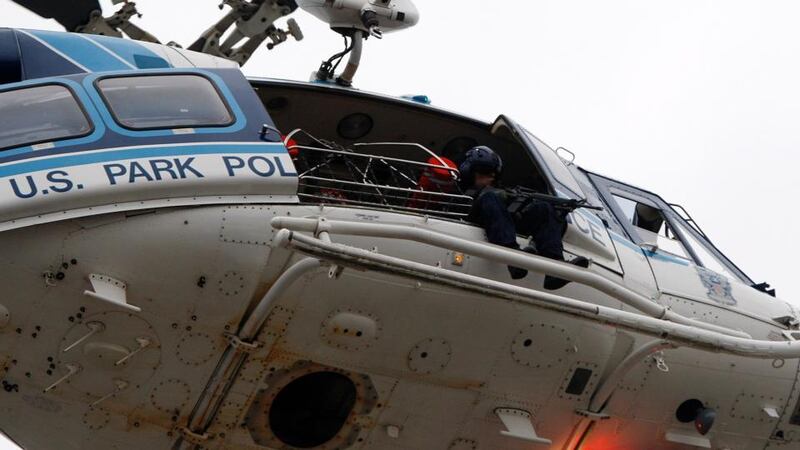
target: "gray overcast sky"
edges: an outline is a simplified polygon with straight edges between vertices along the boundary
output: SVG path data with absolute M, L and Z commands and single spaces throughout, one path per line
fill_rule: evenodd
M 417 27 L 367 43 L 356 87 L 389 94 L 428 94 L 436 105 L 490 121 L 502 112 L 518 120 L 550 145 L 567 147 L 578 154 L 577 163 L 583 167 L 652 190 L 671 202 L 683 204 L 718 246 L 755 280 L 771 282 L 782 298 L 800 304 L 800 290 L 793 261 L 800 247 L 793 236 L 799 220 L 797 168 L 800 144 L 800 29 L 797 25 L 800 5 L 796 0 L 682 0 L 660 1 L 624 0 L 556 0 L 460 1 L 418 0 L 422 19 Z M 294 16 L 307 36 L 303 42 L 287 42 L 271 52 L 263 48 L 244 68 L 248 75 L 307 80 L 320 61 L 341 48 L 341 39 L 311 15 L 298 11 Z M 222 15 L 215 0 L 138 0 L 138 6 L 144 17 L 135 21 L 164 41 L 174 40 L 186 46 Z M 39 18 L 7 0 L 1 0 L 0 26 L 59 29 L 58 24 Z M 109 1 L 102 0 L 107 16 L 113 9 Z

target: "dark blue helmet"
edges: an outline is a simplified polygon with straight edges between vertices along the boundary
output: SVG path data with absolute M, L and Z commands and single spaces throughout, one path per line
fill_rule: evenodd
M 474 182 L 474 177 L 476 173 L 494 173 L 496 177 L 500 176 L 503 167 L 502 158 L 490 148 L 486 146 L 476 146 L 466 152 L 464 160 L 459 167 L 462 183 L 468 185 Z

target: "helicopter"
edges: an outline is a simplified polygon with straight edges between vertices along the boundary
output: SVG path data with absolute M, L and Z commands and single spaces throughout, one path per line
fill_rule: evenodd
M 513 119 L 503 115 L 488 123 L 435 107 L 422 97 L 399 98 L 352 89 L 365 41 L 414 26 L 421 15 L 410 0 L 225 1 L 230 11 L 186 49 L 159 39 L 132 23 L 136 5 L 125 1 L 119 12 L 106 19 L 95 1 L 58 3 L 20 0 L 21 5 L 59 21 L 70 32 L 0 29 L 0 247 L 0 282 L 6 289 L 0 303 L 0 362 L 4 368 L 0 429 L 23 448 L 450 449 L 800 449 L 800 315 L 765 283 L 755 282 L 717 248 L 687 211 L 650 191 L 579 167 L 568 150 L 551 148 Z M 468 220 L 474 199 L 457 187 L 459 160 L 475 145 L 491 146 L 504 160 L 503 183 L 566 206 L 565 259 L 588 258 L 588 269 L 489 244 L 483 230 Z M 244 77 L 239 68 L 265 41 L 274 46 L 303 35 L 295 21 L 280 30 L 275 22 L 302 8 L 330 25 L 346 42 L 345 49 L 324 61 L 309 82 Z M 547 275 L 572 281 L 554 292 L 542 288 Z M 522 281 L 508 278 L 509 264 L 531 272 Z

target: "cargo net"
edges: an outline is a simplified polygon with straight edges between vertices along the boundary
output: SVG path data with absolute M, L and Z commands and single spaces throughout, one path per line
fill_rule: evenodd
M 452 218 L 465 218 L 469 213 L 473 199 L 462 193 L 458 185 L 459 172 L 452 162 L 437 155 L 420 144 L 412 143 L 356 143 L 349 147 L 344 147 L 336 143 L 316 138 L 303 130 L 298 129 L 287 135 L 284 140 L 298 172 L 299 183 L 298 196 L 303 203 L 338 205 L 349 205 Z

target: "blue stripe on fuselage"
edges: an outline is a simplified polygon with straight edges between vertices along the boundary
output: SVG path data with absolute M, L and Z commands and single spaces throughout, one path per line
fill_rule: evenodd
M 613 241 L 621 244 L 639 253 L 643 253 L 643 250 L 638 246 L 632 242 L 620 235 L 614 232 L 609 230 L 609 234 Z
M 73 154 L 65 156 L 34 160 L 0 166 L 0 177 L 5 177 L 34 172 L 59 168 L 71 167 L 113 161 L 157 157 L 181 156 L 205 154 L 277 154 L 288 153 L 282 143 L 267 143 L 251 145 L 233 144 L 218 144 L 204 143 L 195 145 L 143 147 L 126 148 L 82 154 Z
M 645 254 L 650 258 L 654 260 L 676 264 L 684 266 L 689 266 L 690 264 L 689 262 L 681 258 L 669 255 L 658 251 L 654 252 L 645 250 Z
M 610 235 L 613 241 L 621 244 L 636 252 L 640 253 L 648 257 L 648 258 L 664 262 L 678 264 L 684 266 L 689 266 L 690 262 L 678 257 L 669 255 L 662 252 L 654 252 L 643 249 L 634 243 L 613 232 L 609 232 Z
M 86 36 L 100 44 L 137 68 L 142 69 L 148 69 L 171 68 L 171 64 L 166 60 L 141 44 L 128 40 L 95 35 Z
M 131 70 L 123 62 L 115 58 L 81 36 L 62 32 L 35 31 L 31 30 L 30 33 L 60 52 L 66 55 L 87 69 L 94 72 L 99 72 L 119 70 Z
M 81 67 L 73 60 L 65 58 L 42 40 L 24 32 L 20 31 L 17 35 L 20 50 L 23 72 L 23 80 L 29 80 L 57 76 L 66 76 L 78 74 L 86 72 L 85 68 Z

